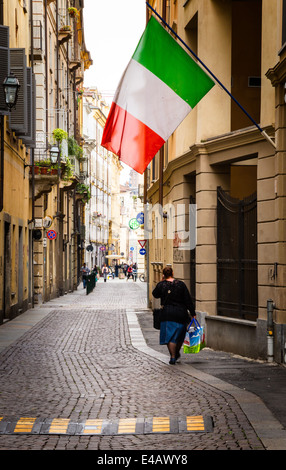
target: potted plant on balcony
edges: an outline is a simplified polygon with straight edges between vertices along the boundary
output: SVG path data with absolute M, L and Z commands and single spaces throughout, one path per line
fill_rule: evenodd
M 65 162 L 64 166 L 63 175 L 63 179 L 66 181 L 68 181 L 73 177 L 74 173 L 74 168 L 69 158 L 67 156 Z
M 76 189 L 77 193 L 78 193 L 83 196 L 83 202 L 87 203 L 90 200 L 91 196 L 90 190 L 89 186 L 83 183 L 78 183 Z
M 35 170 L 35 174 L 48 174 L 50 171 L 50 161 L 48 160 L 41 160 L 34 163 L 36 164 L 34 166 Z
M 64 25 L 60 27 L 60 31 L 63 32 L 70 32 L 71 30 L 71 26 L 69 25 Z
M 58 143 L 62 143 L 63 140 L 68 138 L 68 136 L 67 132 L 60 128 L 56 128 L 52 133 L 54 138 Z
M 69 7 L 68 10 L 69 15 L 74 18 L 79 16 L 79 12 L 78 12 L 77 8 L 73 7 Z
M 77 143 L 74 137 L 69 137 L 68 140 L 68 155 L 70 156 L 74 156 L 80 161 L 83 155 L 83 149 Z

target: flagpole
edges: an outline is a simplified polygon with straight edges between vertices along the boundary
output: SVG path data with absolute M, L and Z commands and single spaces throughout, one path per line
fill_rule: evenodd
M 234 97 L 229 91 L 222 83 L 211 71 L 201 60 L 183 40 L 173 29 L 156 11 L 150 4 L 146 1 L 147 6 L 161 21 L 174 35 L 186 48 L 195 58 L 207 71 L 211 76 L 222 88 L 239 107 L 246 115 L 258 129 L 261 133 L 268 141 L 276 149 L 276 144 L 268 135 L 255 121 L 249 114 Z

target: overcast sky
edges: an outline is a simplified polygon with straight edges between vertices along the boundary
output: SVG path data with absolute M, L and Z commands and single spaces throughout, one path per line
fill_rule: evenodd
M 90 52 L 94 64 L 85 73 L 84 86 L 96 86 L 108 103 L 111 103 L 113 95 L 116 89 L 122 75 L 137 45 L 146 25 L 146 4 L 145 0 L 85 0 L 84 5 L 84 30 L 86 47 Z

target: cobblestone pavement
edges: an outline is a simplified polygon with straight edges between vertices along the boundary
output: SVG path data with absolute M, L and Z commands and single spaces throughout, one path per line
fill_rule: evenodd
M 14 434 L 0 434 L 0 450 L 130 450 L 186 451 L 191 450 L 263 450 L 264 446 L 238 403 L 233 396 L 189 374 L 179 367 L 170 365 L 135 348 L 131 339 L 132 326 L 128 322 L 128 312 L 139 312 L 146 309 L 146 293 L 143 284 L 110 279 L 106 284 L 100 280 L 93 292 L 87 296 L 81 287 L 75 292 L 56 299 L 41 306 L 41 311 L 48 311 L 44 317 L 9 346 L 0 352 L 0 417 L 11 420 L 26 417 L 49 419 L 69 419 L 76 423 L 91 419 L 104 419 L 194 416 L 200 415 L 212 417 L 214 426 L 210 432 L 130 434 L 118 435 Z

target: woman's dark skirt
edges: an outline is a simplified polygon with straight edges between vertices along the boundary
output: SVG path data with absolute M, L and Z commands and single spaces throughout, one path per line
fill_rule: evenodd
M 183 342 L 185 336 L 186 330 L 186 325 L 184 324 L 179 323 L 171 321 L 163 321 L 160 325 L 160 345 L 168 344 L 170 342 L 177 344 L 178 343 Z

